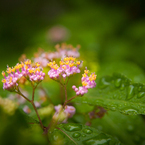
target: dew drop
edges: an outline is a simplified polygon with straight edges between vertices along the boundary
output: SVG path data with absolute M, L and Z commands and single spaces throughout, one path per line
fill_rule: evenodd
M 121 81 L 123 81 L 119 78 L 120 79 L 115 80 L 115 85 L 116 87 L 120 87 L 121 85 Z
M 75 133 L 74 132 L 72 136 L 75 138 L 77 138 L 81 136 L 81 134 L 76 132 Z
M 55 132 L 52 137 L 52 140 L 55 141 L 59 141 L 64 140 L 65 136 L 65 135 L 59 132 Z
M 142 98 L 145 94 L 145 92 L 139 92 L 137 96 L 138 98 Z
M 82 137 L 86 137 L 86 135 L 84 134 L 82 134 Z
M 127 98 L 128 100 L 132 98 L 134 95 L 134 87 L 135 86 L 131 85 L 128 87 L 127 94 Z
M 98 85 L 99 87 L 99 88 L 103 89 L 110 85 L 110 83 L 106 81 L 106 78 L 101 78 L 101 79 Z
M 80 141 L 80 138 L 76 139 L 79 141 Z
M 93 131 L 89 129 L 84 129 L 83 132 L 87 134 L 91 134 Z
M 111 138 L 109 138 L 104 134 L 102 133 L 97 136 L 89 139 L 83 142 L 84 144 L 85 145 L 108 145 L 109 141 L 110 143 Z
M 115 107 L 111 107 L 111 110 L 114 111 L 117 109 Z
M 114 93 L 113 98 L 116 99 L 117 97 L 116 93 L 115 95 Z
M 82 125 L 70 124 L 65 124 L 64 127 L 65 130 L 70 132 L 74 131 L 78 131 L 82 129 Z
M 138 89 L 138 91 L 141 91 L 142 87 L 143 86 L 139 86 Z
M 124 113 L 128 114 L 132 114 L 136 115 L 138 111 L 134 109 L 128 109 L 124 110 Z
M 123 83 L 120 88 L 121 91 L 124 90 L 125 86 Z

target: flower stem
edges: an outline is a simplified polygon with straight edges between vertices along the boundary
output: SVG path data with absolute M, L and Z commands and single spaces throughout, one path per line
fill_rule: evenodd
M 34 103 L 34 93 L 37 86 L 37 84 L 34 88 L 33 86 L 32 100 L 28 99 L 25 95 L 23 95 L 19 89 L 19 87 L 17 91 L 15 89 L 15 92 L 22 96 L 24 98 L 29 102 L 31 103 L 35 111 L 40 123 L 41 128 L 44 130 L 44 127 L 41 120 L 36 107 Z
M 33 101 L 31 101 L 31 103 L 36 113 L 40 123 L 41 128 L 44 130 L 44 127 L 41 120 L 36 107 Z
M 15 91 L 16 93 L 20 95 L 24 98 L 29 102 L 31 103 L 31 100 L 26 97 L 21 93 L 19 89 L 17 90 L 19 91 Z
M 71 98 L 70 99 L 65 101 L 63 105 L 63 109 L 66 105 L 66 104 L 78 96 L 75 96 Z

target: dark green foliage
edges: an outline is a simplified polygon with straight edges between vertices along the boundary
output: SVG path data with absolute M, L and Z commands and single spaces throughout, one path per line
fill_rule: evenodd
M 119 111 L 122 113 L 132 115 L 141 114 L 145 114 L 145 91 L 145 87 L 143 84 L 139 83 L 132 83 L 130 79 L 129 79 L 123 75 L 115 73 L 111 76 L 105 76 L 97 80 L 97 87 L 89 92 L 86 96 L 76 98 L 75 101 L 77 102 L 86 103 L 91 105 L 95 105 L 104 107 L 106 109 L 115 111 Z
M 56 127 L 58 129 L 54 129 L 54 131 L 49 134 L 51 141 L 53 145 L 57 144 L 62 145 L 67 145 L 65 144 L 74 145 L 108 145 L 121 145 L 121 143 L 116 139 L 111 136 L 104 133 L 94 128 L 80 124 L 69 123 L 67 124 L 61 124 Z

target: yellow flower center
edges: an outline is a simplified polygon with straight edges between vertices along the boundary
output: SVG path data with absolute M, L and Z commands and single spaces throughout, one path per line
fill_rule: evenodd
M 89 78 L 90 81 L 92 81 L 96 80 L 96 76 L 98 75 L 92 74 Z
M 89 70 L 84 70 L 84 71 L 87 75 L 89 72 Z
M 84 74 L 81 75 L 84 77 L 88 76 L 84 73 Z
M 2 75 L 5 76 L 5 72 L 3 71 L 2 70 Z
M 6 80 L 4 79 L 1 81 L 4 83 L 6 83 Z
M 70 63 L 69 66 L 72 67 L 74 66 L 74 63 Z
M 62 66 L 62 67 L 65 71 L 66 67 L 66 66 Z
M 9 74 L 11 73 L 11 69 L 12 68 L 8 67 L 6 72 Z
M 12 81 L 12 77 L 10 77 L 9 82 L 10 84 Z
M 84 80 L 82 83 L 83 86 L 87 86 L 88 85 Z
M 57 66 L 57 63 L 56 66 L 55 64 L 53 68 L 56 70 L 60 67 Z

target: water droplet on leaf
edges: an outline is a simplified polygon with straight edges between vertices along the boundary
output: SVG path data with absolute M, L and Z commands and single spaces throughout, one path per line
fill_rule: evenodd
M 138 111 L 134 109 L 128 109 L 124 110 L 124 113 L 128 114 L 132 114 L 136 115 Z
M 114 93 L 113 98 L 116 99 L 117 97 L 116 93 L 115 95 Z
M 133 96 L 134 98 L 134 86 L 132 85 L 130 85 L 127 90 L 127 98 L 128 100 L 132 98 Z
M 89 129 L 84 129 L 83 132 L 87 134 L 91 134 L 93 131 Z
M 84 144 L 85 145 L 108 145 L 109 141 L 110 143 L 111 138 L 108 137 L 104 134 L 102 133 L 97 136 L 89 139 L 83 142 Z
M 138 98 L 142 98 L 145 94 L 145 92 L 139 92 L 137 96 Z
M 138 89 L 138 91 L 141 91 L 142 87 L 143 86 L 139 86 Z
M 123 81 L 119 78 L 115 81 L 115 85 L 116 87 L 120 87 L 121 85 L 121 81 Z
M 87 135 L 83 134 L 82 137 L 85 137 Z
M 111 110 L 115 111 L 116 109 L 116 107 L 111 107 Z
M 76 132 L 72 135 L 74 138 L 77 138 L 81 136 L 81 134 Z
M 124 90 L 125 86 L 123 83 L 120 88 L 121 91 Z
M 82 129 L 82 125 L 70 124 L 65 124 L 64 127 L 65 130 L 68 131 L 72 132 L 73 131 L 78 131 Z
M 64 142 L 65 136 L 65 135 L 58 131 L 57 131 L 53 134 L 52 139 L 52 141 L 55 142 Z
M 101 79 L 98 85 L 99 87 L 99 88 L 103 89 L 107 87 L 107 86 L 111 84 L 105 80 L 107 79 L 105 78 L 101 78 Z

